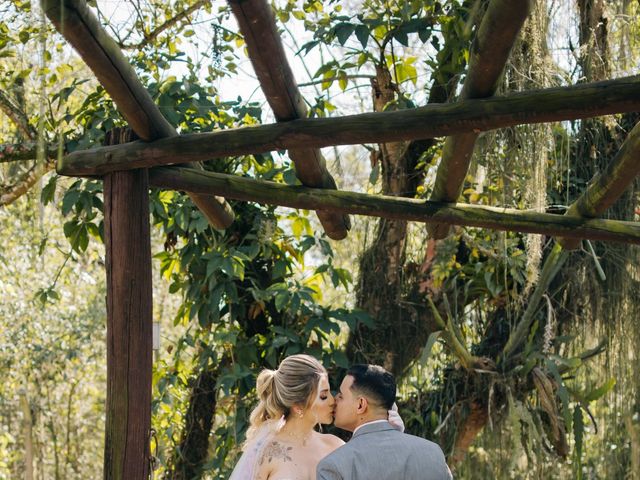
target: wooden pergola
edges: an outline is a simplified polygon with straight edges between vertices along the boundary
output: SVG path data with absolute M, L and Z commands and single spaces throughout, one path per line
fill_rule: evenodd
M 228 0 L 243 34 L 254 69 L 278 123 L 209 133 L 179 135 L 161 113 L 112 38 L 102 28 L 84 0 L 40 0 L 47 16 L 92 70 L 140 140 L 81 151 L 66 156 L 56 165 L 59 175 L 103 177 L 104 188 L 107 289 L 107 357 L 108 371 L 104 479 L 148 479 L 152 358 L 152 307 L 148 196 L 149 186 L 185 191 L 216 228 L 227 228 L 235 218 L 226 198 L 315 210 L 328 237 L 338 240 L 346 238 L 350 226 L 349 213 L 425 222 L 434 238 L 445 238 L 451 224 L 544 234 L 558 237 L 557 249 L 574 249 L 583 238 L 640 244 L 640 223 L 609 220 L 599 218 L 640 173 L 640 125 L 634 128 L 613 160 L 563 215 L 457 203 L 478 135 L 483 131 L 522 124 L 553 122 L 640 110 L 640 77 L 635 77 L 493 97 L 512 46 L 531 8 L 530 0 L 492 0 L 474 39 L 464 86 L 458 103 L 434 104 L 409 110 L 354 115 L 335 118 L 309 119 L 278 34 L 271 7 L 266 0 Z M 447 136 L 432 195 L 428 201 L 339 191 L 319 148 L 333 145 L 375 143 Z M 292 186 L 206 171 L 196 162 L 220 156 L 252 154 L 287 149 L 302 186 Z

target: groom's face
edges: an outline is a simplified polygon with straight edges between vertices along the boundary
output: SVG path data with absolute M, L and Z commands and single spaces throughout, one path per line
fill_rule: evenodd
M 358 413 L 359 397 L 350 389 L 354 381 L 354 377 L 347 375 L 342 382 L 338 393 L 335 397 L 336 406 L 335 407 L 335 415 L 334 424 L 340 428 L 348 431 L 352 431 L 358 426 Z

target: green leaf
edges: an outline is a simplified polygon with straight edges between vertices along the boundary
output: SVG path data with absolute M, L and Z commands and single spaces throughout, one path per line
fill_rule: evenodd
M 275 348 L 279 348 L 283 346 L 289 342 L 289 338 L 285 336 L 278 336 L 273 340 L 272 345 Z
M 377 162 L 372 169 L 369 177 L 369 181 L 371 185 L 375 185 L 377 183 L 380 173 L 380 162 Z
M 605 395 L 615 386 L 616 382 L 616 378 L 612 376 L 606 383 L 599 387 L 593 390 L 585 395 L 585 401 L 589 402 L 594 401 L 600 398 Z
M 294 17 L 295 18 L 299 20 L 305 20 L 306 16 L 304 12 L 304 11 L 299 10 L 295 10 L 291 12 Z
M 349 360 L 344 352 L 340 350 L 338 350 L 333 352 L 332 356 L 335 363 L 340 367 L 345 368 L 349 368 L 350 364 Z
M 203 328 L 207 328 L 210 324 L 209 313 L 209 306 L 207 303 L 203 303 L 198 310 L 197 314 L 198 320 L 199 325 Z
M 420 365 L 425 365 L 430 357 L 433 347 L 438 339 L 442 331 L 437 331 L 430 334 L 428 338 L 425 346 L 423 349 L 419 362 Z
M 306 51 L 304 52 L 305 54 L 312 50 L 315 47 L 321 42 L 317 40 L 316 40 L 305 43 L 302 47 L 301 47 L 298 53 L 302 52 L 302 50 Z
M 276 296 L 274 301 L 276 309 L 279 311 L 282 311 L 289 301 L 289 293 L 285 291 L 280 291 Z
M 429 39 L 431 36 L 432 30 L 429 28 L 423 28 L 418 30 L 418 36 L 422 43 L 426 43 Z
M 232 261 L 230 257 L 226 257 L 222 260 L 221 265 L 221 269 L 224 273 L 230 277 L 234 277 L 234 267 Z
M 55 193 L 57 182 L 57 175 L 52 175 L 47 183 L 43 188 L 41 194 L 41 201 L 45 206 L 53 201 L 55 197 Z
M 344 91 L 346 90 L 348 84 L 348 80 L 346 74 L 347 73 L 342 70 L 338 72 L 338 83 L 341 90 Z
M 70 189 L 65 193 L 62 204 L 62 213 L 65 217 L 67 215 L 75 205 L 80 196 L 80 191 L 74 189 Z
M 360 42 L 363 48 L 366 48 L 367 46 L 369 35 L 369 28 L 365 25 L 358 25 L 355 29 L 355 34 L 357 38 Z
M 78 223 L 74 220 L 73 220 L 66 222 L 63 226 L 63 231 L 66 238 L 70 241 L 72 241 L 78 228 Z
M 410 61 L 405 61 L 399 62 L 395 64 L 395 70 L 397 78 L 399 83 L 402 83 L 408 80 L 415 84 L 417 79 L 417 72 L 416 68 L 412 64 L 414 59 L 410 59 Z
M 78 246 L 74 249 L 80 253 L 86 251 L 88 246 L 89 238 L 87 229 L 86 224 L 82 224 L 78 231 L 77 240 L 76 245 Z
M 287 185 L 294 185 L 299 184 L 299 181 L 293 168 L 292 168 L 285 170 L 283 173 L 283 179 Z
M 558 386 L 557 394 L 561 401 L 562 405 L 562 411 L 565 422 L 567 429 L 570 428 L 571 423 L 572 419 L 571 414 L 569 407 L 569 395 L 567 389 L 555 363 L 551 360 L 547 359 L 546 364 L 547 368 L 557 382 Z
M 579 405 L 576 405 L 573 414 L 573 431 L 575 443 L 575 454 L 576 460 L 575 465 L 576 479 L 579 480 L 582 478 L 582 463 L 581 465 L 584 433 L 584 421 L 582 409 Z
M 393 36 L 398 42 L 405 46 L 408 46 L 408 36 L 406 32 L 402 30 L 398 30 L 400 31 L 395 32 Z
M 18 37 L 20 41 L 22 44 L 26 44 L 28 41 L 30 37 L 30 35 L 29 31 L 25 30 L 21 30 L 18 35 Z
M 304 219 L 300 217 L 296 217 L 292 223 L 292 232 L 295 238 L 299 239 L 305 227 L 304 224 Z
M 348 39 L 355 30 L 356 26 L 350 23 L 340 23 L 336 25 L 335 29 L 335 33 L 340 45 L 344 45 Z

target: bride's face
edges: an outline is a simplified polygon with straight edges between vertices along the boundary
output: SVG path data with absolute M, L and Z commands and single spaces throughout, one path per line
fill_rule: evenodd
M 310 412 L 314 417 L 318 423 L 325 424 L 329 424 L 333 422 L 333 416 L 335 401 L 333 396 L 330 391 L 327 375 L 326 374 L 321 376 L 318 387 L 315 400 L 313 402 L 310 408 Z

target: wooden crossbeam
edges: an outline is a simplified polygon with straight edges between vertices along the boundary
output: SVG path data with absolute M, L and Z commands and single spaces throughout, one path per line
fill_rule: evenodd
M 468 70 L 460 98 L 465 99 L 490 97 L 494 94 L 509 56 L 513 44 L 530 11 L 532 2 L 528 0 L 491 0 L 471 47 Z M 437 171 L 432 193 L 430 199 L 435 201 L 456 202 L 460 194 L 468 171 L 479 132 L 468 132 L 447 138 L 443 146 L 442 155 Z M 436 224 L 429 227 L 429 235 L 436 239 L 444 238 L 448 234 L 449 226 Z
M 149 141 L 178 135 L 174 127 L 169 124 L 156 105 L 115 42 L 103 28 L 84 0 L 40 0 L 44 11 L 56 28 L 75 49 L 94 73 L 105 89 L 113 99 L 131 127 L 141 139 Z M 222 198 L 217 198 L 204 194 L 190 195 L 193 201 L 203 212 L 212 224 L 218 228 L 226 228 L 233 222 L 234 216 L 232 209 Z M 198 168 L 197 164 L 189 166 Z
M 640 111 L 640 76 L 634 76 L 608 81 L 524 92 L 502 97 L 474 100 L 466 100 L 451 104 L 434 104 L 409 110 L 369 113 L 331 118 L 300 119 L 282 123 L 186 135 L 158 140 L 150 143 L 138 142 L 75 152 L 62 158 L 57 165 L 58 173 L 71 176 L 98 175 L 113 171 L 198 161 L 220 157 L 308 147 L 316 148 L 334 145 L 374 143 L 435 137 L 474 131 L 483 131 L 520 124 L 551 122 L 617 113 Z
M 563 236 L 571 238 L 584 238 L 640 244 L 640 223 L 597 219 L 587 219 L 529 211 L 452 203 L 445 203 L 399 197 L 384 196 L 336 190 L 316 189 L 303 186 L 289 186 L 272 182 L 179 167 L 160 167 L 149 170 L 150 184 L 157 187 L 177 190 L 204 191 L 213 191 L 228 198 L 312 210 L 324 210 L 348 214 L 355 214 L 413 221 L 438 223 Z
M 278 122 L 288 121 L 307 117 L 308 111 L 297 85 L 285 53 L 270 4 L 265 0 L 228 0 L 231 8 L 237 20 L 245 41 L 250 59 L 266 98 L 273 111 Z M 312 187 L 336 189 L 336 182 L 326 168 L 326 161 L 319 149 L 303 147 L 288 150 L 289 156 L 295 165 L 296 175 L 303 185 Z M 344 239 L 351 224 L 347 215 L 317 211 L 318 217 L 329 238 Z
M 576 201 L 571 204 L 565 215 L 573 217 L 579 217 L 588 219 L 600 217 L 624 192 L 635 180 L 640 173 L 640 122 L 631 130 L 620 149 L 604 170 L 592 179 L 586 189 Z M 566 249 L 575 249 L 581 244 L 579 239 L 559 238 L 559 243 Z

